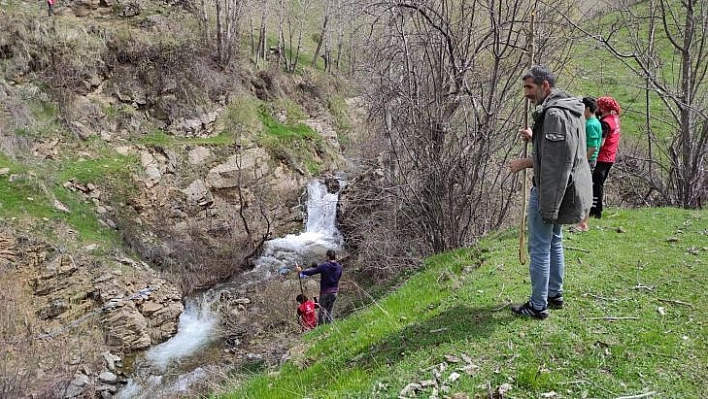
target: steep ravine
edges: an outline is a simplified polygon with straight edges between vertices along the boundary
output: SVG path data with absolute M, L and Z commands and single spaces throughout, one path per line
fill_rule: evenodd
M 316 179 L 308 182 L 305 206 L 306 221 L 300 233 L 272 239 L 266 242 L 262 256 L 257 260 L 255 269 L 186 299 L 187 307 L 180 317 L 178 333 L 167 341 L 150 349 L 134 363 L 132 377 L 118 395 L 119 398 L 142 398 L 165 397 L 192 392 L 193 386 L 249 364 L 277 364 L 285 354 L 286 346 L 282 336 L 272 331 L 264 331 L 260 334 L 255 333 L 259 319 L 266 317 L 262 312 L 273 306 L 273 302 L 285 302 L 285 308 L 294 313 L 294 305 L 290 305 L 297 292 L 291 291 L 289 275 L 295 264 L 309 264 L 324 258 L 324 253 L 329 249 L 341 250 L 343 243 L 336 225 L 336 216 L 340 182 L 332 179 L 323 181 Z M 290 331 L 284 331 L 289 341 L 297 336 L 297 329 L 290 325 Z M 268 295 L 275 291 L 290 291 L 291 295 L 285 298 Z M 234 333 L 234 327 L 240 336 L 232 339 L 224 339 Z M 238 318 L 241 322 L 234 326 L 232 318 Z

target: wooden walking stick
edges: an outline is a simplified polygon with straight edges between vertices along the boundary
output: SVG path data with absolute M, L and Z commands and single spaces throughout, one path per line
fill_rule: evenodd
M 526 264 L 525 231 L 527 192 L 527 168 L 522 169 L 522 195 L 521 214 L 519 232 L 519 249 L 518 247 L 519 260 L 522 265 Z M 527 44 L 528 48 L 529 61 L 528 65 L 529 69 L 533 65 L 534 51 L 534 23 L 536 11 L 535 7 L 531 10 L 530 18 L 528 40 Z M 525 128 L 529 128 L 529 121 L 530 101 L 527 97 L 525 100 L 524 113 L 524 124 Z M 528 158 L 528 142 L 524 140 L 523 151 L 523 158 Z
M 301 291 L 303 298 L 305 298 L 303 286 L 302 280 L 300 272 L 297 272 L 297 274 Z M 300 268 L 299 267 L 298 263 L 296 261 L 296 267 Z
M 301 274 L 300 271 L 296 271 L 299 282 L 299 284 L 303 301 L 306 299 L 304 292 Z M 297 319 L 299 326 L 300 324 L 301 333 L 305 332 L 305 328 L 299 312 L 299 306 L 298 308 Z M 296 261 L 296 268 L 299 268 L 299 265 Z

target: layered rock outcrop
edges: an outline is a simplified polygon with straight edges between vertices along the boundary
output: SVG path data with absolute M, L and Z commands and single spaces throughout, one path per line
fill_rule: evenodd
M 147 264 L 124 257 L 100 260 L 81 252 L 74 255 L 57 251 L 48 244 L 28 243 L 24 245 L 15 245 L 2 252 L 16 260 L 19 253 L 18 271 L 31 275 L 29 280 L 32 293 L 32 300 L 37 318 L 45 321 L 48 335 L 58 334 L 89 316 L 95 315 L 103 329 L 106 345 L 126 351 L 141 349 L 168 339 L 176 332 L 178 319 L 183 309 L 181 294 L 175 286 L 155 274 Z

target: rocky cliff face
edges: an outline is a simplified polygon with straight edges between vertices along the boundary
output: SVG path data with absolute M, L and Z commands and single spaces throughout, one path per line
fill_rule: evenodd
M 279 123 L 304 124 L 320 135 L 324 144 L 306 154 L 324 170 L 336 170 L 344 163 L 321 89 L 315 97 L 307 88 L 317 87 L 305 77 L 239 68 L 226 71 L 214 67 L 210 57 L 200 58 L 181 25 L 158 12 L 140 19 L 124 19 L 141 14 L 146 6 L 152 9 L 175 5 L 181 2 L 74 0 L 57 5 L 54 19 L 38 19 L 31 11 L 0 21 L 0 189 L 19 193 L 19 184 L 41 193 L 51 205 L 41 216 L 24 203 L 11 211 L 0 197 L 0 380 L 0 395 L 51 392 L 48 396 L 72 397 L 86 391 L 87 385 L 116 382 L 112 377 L 97 378 L 109 365 L 107 351 L 122 356 L 166 340 L 176 332 L 183 295 L 239 273 L 257 256 L 264 240 L 301 230 L 303 221 L 302 199 L 307 181 L 320 173 L 294 161 L 287 145 L 274 150 L 259 145 L 258 136 L 261 132 L 260 105 Z M 82 237 L 71 223 L 83 223 L 90 219 L 117 238 L 113 243 Z M 255 122 L 230 114 L 239 95 L 255 104 Z M 107 168 L 104 176 L 95 171 L 117 158 L 124 164 L 125 179 L 118 181 Z M 279 98 L 298 107 L 295 117 L 276 103 Z M 109 20 L 121 17 L 120 28 L 113 29 Z M 45 385 L 62 380 L 63 391 Z M 309 137 L 302 147 L 310 146 L 319 137 Z M 220 136 L 235 138 L 225 145 Z
M 147 264 L 122 256 L 107 260 L 93 256 L 90 252 L 91 248 L 80 248 L 70 251 L 63 251 L 45 242 L 35 241 L 23 236 L 15 237 L 11 232 L 2 231 L 0 249 L 5 259 L 13 259 L 12 268 L 2 270 L 4 279 L 28 280 L 30 288 L 21 298 L 14 298 L 18 302 L 26 301 L 32 305 L 34 329 L 44 332 L 36 334 L 35 338 L 47 338 L 61 336 L 91 317 L 103 328 L 106 345 L 116 350 L 131 351 L 164 341 L 176 331 L 178 317 L 183 309 L 182 297 L 176 287 L 158 276 Z
M 59 397 L 72 397 L 71 393 L 83 392 L 85 383 L 66 390 L 63 384 L 47 386 L 51 381 L 62 381 L 63 373 L 80 369 L 87 381 L 95 370 L 97 376 L 106 366 L 100 355 L 107 352 L 126 353 L 164 341 L 176 332 L 178 318 L 183 308 L 181 294 L 175 286 L 162 278 L 146 264 L 121 255 L 101 256 L 99 246 L 77 247 L 61 247 L 19 231 L 2 228 L 0 234 L 0 309 L 2 319 L 0 360 L 8 369 L 3 368 L 2 392 L 9 395 L 34 393 Z M 42 386 L 52 392 L 42 391 Z

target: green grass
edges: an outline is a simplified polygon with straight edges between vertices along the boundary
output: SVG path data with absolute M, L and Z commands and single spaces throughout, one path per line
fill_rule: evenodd
M 487 397 L 487 386 L 493 390 L 503 384 L 510 384 L 509 398 L 535 398 L 552 391 L 569 398 L 614 397 L 657 390 L 657 397 L 695 398 L 708 396 L 707 331 L 705 284 L 708 279 L 708 211 L 666 209 L 610 210 L 602 221 L 591 220 L 591 232 L 575 235 L 566 234 L 566 309 L 552 311 L 548 320 L 540 321 L 515 317 L 508 309 L 497 310 L 507 299 L 522 302 L 529 293 L 528 270 L 517 261 L 517 234 L 512 230 L 483 239 L 478 247 L 449 252 L 427 259 L 424 269 L 405 282 L 400 288 L 375 304 L 329 326 L 321 327 L 301 338 L 305 354 L 295 356 L 276 373 L 244 375 L 233 392 L 221 398 L 393 398 L 409 383 L 432 379 L 437 369 L 443 383 L 454 370 L 462 376 L 449 384 L 449 395 L 459 392 Z M 469 356 L 469 373 L 462 370 L 468 362 L 451 363 L 445 355 Z M 433 388 L 426 388 L 417 397 L 430 397 Z M 604 317 L 619 317 L 614 322 Z
M 82 159 L 64 160 L 58 175 L 60 181 L 64 182 L 73 178 L 82 183 L 97 183 L 105 181 L 108 178 L 114 178 L 121 175 L 125 178 L 129 176 L 128 172 L 132 169 L 136 168 L 138 162 L 135 156 L 126 156 L 116 155 L 112 157 L 89 159 Z
M 263 126 L 263 130 L 257 139 L 258 144 L 267 150 L 274 158 L 298 168 L 304 168 L 312 175 L 318 174 L 325 163 L 321 156 L 328 154 L 323 138 L 309 126 L 301 123 L 282 123 L 274 119 L 264 104 L 260 109 L 259 118 Z
M 295 124 L 282 123 L 277 121 L 273 118 L 265 107 L 262 107 L 259 117 L 265 128 L 265 134 L 276 138 L 280 140 L 288 141 L 303 140 L 315 140 L 319 137 L 317 133 L 308 126 L 301 123 Z
M 116 174 L 123 173 L 127 170 L 125 160 L 113 159 L 98 159 L 72 163 L 65 162 L 59 172 L 52 172 L 51 168 L 34 169 L 12 161 L 0 154 L 0 168 L 9 168 L 9 174 L 0 178 L 0 217 L 8 220 L 31 221 L 35 228 L 44 229 L 47 236 L 53 236 L 56 224 L 61 223 L 71 227 L 77 234 L 77 239 L 84 241 L 94 241 L 117 242 L 118 237 L 115 232 L 99 223 L 95 210 L 95 205 L 63 187 L 62 184 L 72 178 L 76 178 L 80 183 L 85 183 L 114 180 Z M 69 213 L 55 209 L 54 200 L 59 201 L 70 209 Z

